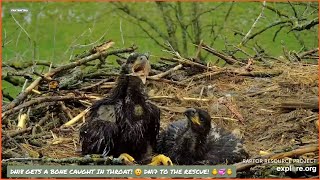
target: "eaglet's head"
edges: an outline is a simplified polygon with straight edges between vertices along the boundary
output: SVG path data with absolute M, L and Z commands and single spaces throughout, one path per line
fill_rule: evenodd
M 151 72 L 151 68 L 148 58 L 149 60 L 149 55 L 147 54 L 131 53 L 127 59 L 126 63 L 122 66 L 121 73 L 133 76 L 139 77 L 143 83 L 144 84 L 146 83 L 146 79 L 149 74 L 150 70 Z
M 199 134 L 204 134 L 208 133 L 211 128 L 211 118 L 209 114 L 204 110 L 196 108 L 188 108 L 184 113 L 188 120 L 188 122 L 192 130 Z

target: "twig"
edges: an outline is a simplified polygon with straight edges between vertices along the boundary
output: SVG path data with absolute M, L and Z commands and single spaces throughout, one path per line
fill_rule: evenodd
M 32 75 L 25 72 L 7 72 L 7 76 L 21 76 L 25 78 L 26 79 L 32 80 L 30 79 L 32 79 Z
M 195 75 L 182 81 L 182 83 L 186 83 L 191 81 L 194 80 L 199 80 L 206 77 L 210 77 L 215 75 L 219 75 L 220 74 L 225 73 L 225 71 L 221 70 L 217 72 L 207 72 L 200 74 Z
M 212 48 L 208 46 L 203 43 L 202 42 L 201 46 L 203 49 L 212 54 L 224 60 L 229 64 L 233 64 L 238 63 L 243 64 L 245 63 L 240 62 L 233 58 L 223 54 L 224 53 L 219 52 Z
M 184 66 L 182 64 L 178 64 L 178 65 L 170 69 L 169 70 L 159 74 L 152 76 L 150 77 L 153 79 L 159 79 L 168 75 L 175 71 L 176 71 L 182 68 Z
M 112 89 L 114 86 L 115 88 L 116 82 L 108 82 L 103 84 L 99 87 L 102 89 Z
M 162 79 L 160 79 L 149 77 L 146 78 L 149 80 L 161 82 L 168 83 L 168 84 L 172 84 L 184 87 L 188 86 L 187 85 L 183 83 L 171 80 L 160 78 Z
M 161 57 L 160 59 L 162 60 L 174 62 L 178 62 L 184 65 L 194 66 L 198 67 L 202 69 L 209 70 L 215 70 L 218 68 L 216 67 L 208 67 L 204 65 L 194 62 L 188 59 L 182 58 L 167 58 Z
M 52 138 L 52 134 L 47 132 L 43 132 L 35 135 L 29 135 L 17 136 L 13 138 L 17 140 L 26 139 L 37 139 L 39 138 L 44 139 L 48 139 Z
M 296 10 L 290 1 L 288 1 L 288 2 L 292 9 L 294 13 L 295 18 L 299 19 L 298 18 L 298 16 Z
M 32 130 L 32 127 L 28 127 L 28 128 L 17 130 L 13 130 L 15 131 L 8 132 L 8 136 L 13 137 L 14 137 L 21 134 L 28 132 Z
M 248 72 L 234 71 L 230 70 L 232 71 L 228 71 L 228 73 L 235 74 L 239 76 L 243 76 L 260 77 L 272 77 L 281 75 L 283 72 L 282 70 L 266 71 L 254 71 Z
M 300 53 L 299 55 L 298 53 L 299 58 L 303 58 L 305 56 L 310 55 L 314 53 L 318 52 L 319 48 L 315 48 L 317 49 L 314 49 Z
M 80 90 L 86 90 L 91 89 L 104 83 L 108 81 L 108 79 L 104 79 L 100 81 L 99 82 L 92 85 L 80 88 Z
M 268 92 L 274 91 L 278 90 L 279 86 L 275 85 L 277 86 L 272 86 L 257 92 L 252 93 L 248 94 L 246 95 L 250 97 L 251 97 L 262 94 Z
M 232 104 L 231 98 L 227 97 L 222 97 L 218 99 L 218 102 L 221 104 L 225 105 L 230 111 L 231 112 L 233 113 L 242 124 L 244 124 L 244 119 L 242 115 L 239 111 L 235 104 L 233 102 Z
M 261 12 L 251 27 L 245 36 L 242 40 L 240 44 L 241 45 L 247 44 L 245 43 L 250 39 L 248 38 L 252 31 L 255 27 L 258 22 L 263 15 L 266 4 L 266 1 L 263 1 L 263 4 Z
M 73 119 L 73 117 L 70 112 L 68 108 L 65 106 L 64 102 L 61 101 L 57 103 L 61 104 L 60 105 L 62 110 L 66 115 L 67 113 L 67 115 L 69 119 Z
M 294 24 L 291 22 L 293 21 L 289 19 L 289 20 L 278 21 L 273 23 L 269 25 L 264 28 L 263 28 L 255 33 L 254 33 L 248 37 L 247 36 L 247 41 L 251 39 L 252 39 L 258 35 L 271 28 L 278 25 L 283 24 L 289 24 L 287 23 Z
M 275 9 L 275 8 L 268 5 L 265 5 L 266 8 L 276 13 L 277 15 L 282 16 L 288 18 L 290 18 L 288 15 L 282 12 L 277 9 Z
M 27 119 L 28 118 L 27 114 L 22 114 L 18 116 L 18 123 L 17 127 L 23 129 L 27 128 L 26 127 Z
M 297 25 L 292 28 L 289 32 L 294 31 L 300 31 L 308 29 L 311 29 L 312 27 L 317 25 L 318 23 L 319 25 L 319 19 L 318 17 L 314 19 L 307 22 L 306 23 Z
M 318 110 L 319 108 L 319 102 L 318 98 L 313 98 L 315 99 L 311 99 L 307 102 L 295 101 L 289 100 L 286 102 L 281 102 L 279 106 L 279 108 L 286 109 L 311 109 Z
M 3 66 L 5 67 L 9 67 L 19 70 L 24 69 L 30 67 L 34 65 L 33 63 L 34 62 L 30 62 L 28 61 L 26 62 L 22 62 L 18 64 L 11 62 L 3 62 Z M 40 61 L 35 62 L 34 61 L 35 65 L 39 66 L 43 66 L 50 67 L 50 63 L 45 62 L 41 62 L 46 60 L 40 60 L 42 61 L 38 60 Z M 51 66 L 55 68 L 57 67 L 53 66 Z
M 122 26 L 122 19 L 120 19 L 120 32 L 123 46 L 125 44 L 123 35 Z
M 213 99 L 201 98 L 184 97 L 171 96 L 152 96 L 148 98 L 151 100 L 155 100 L 168 99 L 182 101 L 188 101 L 203 102 L 208 102 L 213 101 Z
M 78 121 L 88 112 L 89 112 L 90 108 L 88 108 L 86 109 L 79 114 L 75 117 L 66 123 L 61 126 L 61 128 L 68 127 L 72 125 Z
M 248 63 L 247 64 L 244 68 L 245 70 L 249 72 L 253 70 L 252 63 L 253 65 L 253 60 L 251 57 L 249 60 L 248 58 Z
M 20 24 L 15 18 L 13 15 L 14 14 L 10 14 L 15 22 L 23 31 L 27 36 L 30 41 L 32 41 L 32 39 L 28 33 Z
M 69 100 L 73 100 L 85 99 L 89 98 L 85 96 L 76 97 L 73 95 L 67 95 L 65 96 L 55 96 L 43 97 L 33 98 L 33 99 L 26 102 L 20 105 L 6 111 L 2 113 L 2 117 L 4 120 L 4 116 L 5 117 L 20 110 L 21 108 L 25 108 L 34 105 L 39 104 L 45 102 L 62 101 Z
M 184 107 L 171 107 L 173 106 L 170 107 L 158 105 L 153 103 L 155 105 L 159 108 L 167 111 L 178 113 L 182 113 L 187 109 Z

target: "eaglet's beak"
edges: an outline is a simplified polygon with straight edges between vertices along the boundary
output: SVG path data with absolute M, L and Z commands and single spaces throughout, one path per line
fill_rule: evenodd
M 132 71 L 134 76 L 138 76 L 142 81 L 144 85 L 146 83 L 147 75 L 148 77 L 150 70 L 151 72 L 151 67 L 148 60 L 147 61 L 147 57 L 144 56 L 140 58 L 135 61 L 132 67 Z
M 199 116 L 195 115 L 197 116 L 191 117 L 191 121 L 195 124 L 200 125 L 200 121 Z
M 183 113 L 188 117 L 186 118 L 189 118 L 192 122 L 193 123 L 197 125 L 200 125 L 201 124 L 200 121 L 199 116 L 195 109 L 191 108 L 190 108 L 188 109 Z

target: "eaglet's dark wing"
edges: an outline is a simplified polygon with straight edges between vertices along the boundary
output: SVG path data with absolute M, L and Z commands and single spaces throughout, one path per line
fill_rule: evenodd
M 117 105 L 108 105 L 110 104 L 107 99 L 96 102 L 92 107 L 89 116 L 88 120 L 81 126 L 80 131 L 80 142 L 82 146 L 82 154 L 101 154 L 105 156 L 109 154 L 114 147 L 118 132 L 118 127 L 115 122 L 116 122 L 116 115 L 115 113 Z
M 242 161 L 242 160 L 247 158 L 249 156 L 248 155 L 243 146 L 243 144 L 242 140 L 238 138 L 233 134 L 221 128 L 219 128 L 212 124 L 212 128 L 209 134 L 208 139 L 207 146 L 209 150 L 206 154 L 204 158 L 206 160 L 197 162 L 196 164 L 211 164 L 211 165 L 223 163 L 231 164 Z
M 162 153 L 167 154 L 171 149 L 171 148 L 175 147 L 176 141 L 177 138 L 186 127 L 187 126 L 187 122 L 184 120 L 178 120 L 180 121 L 176 121 L 170 124 L 169 125 L 166 130 L 162 131 L 159 135 L 158 139 L 157 150 L 158 153 Z
M 148 126 L 148 130 L 146 131 L 150 131 L 148 133 L 150 136 L 150 144 L 155 151 L 157 144 L 157 138 L 159 133 L 160 123 L 160 109 L 154 105 L 150 103 L 147 102 L 147 104 L 150 108 L 150 113 L 151 111 L 150 117 L 150 121 Z

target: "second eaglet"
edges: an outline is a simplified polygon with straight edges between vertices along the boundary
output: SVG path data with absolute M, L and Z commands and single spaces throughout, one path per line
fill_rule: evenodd
M 241 140 L 231 133 L 219 127 L 212 123 L 210 115 L 204 110 L 196 108 L 189 108 L 184 113 L 187 119 L 174 122 L 169 125 L 167 129 L 160 134 L 157 151 L 166 155 L 169 156 L 174 163 L 180 165 L 195 165 L 206 164 L 210 165 L 223 164 L 231 164 L 242 161 L 244 159 L 248 158 L 248 155 L 244 148 Z

